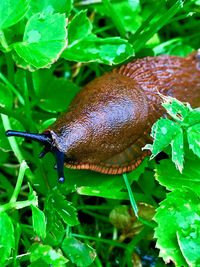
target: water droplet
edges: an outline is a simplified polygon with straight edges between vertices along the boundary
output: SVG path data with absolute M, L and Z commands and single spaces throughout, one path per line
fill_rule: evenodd
M 41 38 L 41 33 L 40 35 L 39 31 L 35 30 L 32 30 L 27 33 L 28 38 L 27 39 L 28 43 L 38 43 L 39 42 Z
M 167 133 L 167 128 L 165 127 L 161 127 L 161 130 L 162 134 L 166 135 Z

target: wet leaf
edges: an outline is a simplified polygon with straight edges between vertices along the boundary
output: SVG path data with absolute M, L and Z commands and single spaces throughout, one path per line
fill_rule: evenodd
M 76 239 L 72 237 L 68 237 L 66 238 L 65 238 L 62 244 L 62 248 L 65 254 L 72 262 L 73 263 L 77 265 L 75 266 L 83 267 L 91 265 L 94 260 L 96 256 L 96 253 L 94 249 L 88 245 L 83 243 Z
M 44 245 L 37 243 L 36 243 L 32 245 L 30 249 L 31 254 L 30 259 L 32 264 L 33 262 L 34 264 L 29 266 L 33 266 L 32 267 L 39 263 L 41 264 L 41 263 L 45 264 L 42 266 L 51 266 L 53 265 L 55 267 L 65 267 L 68 260 L 59 252 L 58 252 L 48 245 Z M 47 264 L 49 265 L 46 265 Z
M 195 192 L 187 188 L 183 188 L 181 189 L 177 189 L 172 192 L 168 194 L 166 199 L 160 203 L 160 207 L 158 208 L 155 216 L 155 220 L 158 225 L 155 231 L 155 237 L 157 240 L 156 246 L 160 249 L 160 254 L 159 256 L 163 258 L 166 263 L 170 263 L 170 260 L 174 262 L 176 266 L 187 266 L 186 259 L 182 253 L 182 250 L 184 250 L 184 240 L 181 239 L 182 235 L 187 239 L 189 235 L 188 242 L 188 249 L 190 249 L 190 237 L 193 237 L 193 246 L 199 246 L 199 235 L 194 233 L 199 231 L 200 221 L 200 211 L 199 197 L 195 193 Z M 196 260 L 197 262 L 199 259 L 199 251 L 195 254 L 196 249 L 193 254 L 189 255 L 186 253 L 192 261 Z
M 64 222 L 68 225 L 73 226 L 79 224 L 78 218 L 77 217 L 77 213 L 75 208 L 71 203 L 64 199 L 64 197 L 59 191 L 55 190 L 50 194 L 49 193 L 48 199 L 46 203 L 46 208 L 54 213 L 55 213 L 61 217 Z
M 66 39 L 67 35 L 66 26 L 66 19 L 64 15 L 60 14 L 51 14 L 39 13 L 32 16 L 28 21 L 26 25 L 23 40 L 23 42 L 15 43 L 13 46 L 18 56 L 22 59 L 21 64 L 25 67 L 35 69 L 47 67 L 57 60 L 60 54 L 66 47 L 67 43 Z
M 0 214 L 0 264 L 1 266 L 5 266 L 6 259 L 7 260 L 10 256 L 12 248 L 13 250 L 15 245 L 14 232 L 14 228 L 11 220 L 9 216 L 4 212 L 3 212 L 1 213 Z
M 40 209 L 35 206 L 31 205 L 32 215 L 33 226 L 34 230 L 38 236 L 42 238 L 43 239 L 45 238 L 46 234 L 46 225 L 45 216 L 44 214 Z
M 69 48 L 68 48 L 63 52 L 62 57 L 66 59 L 66 60 L 70 60 L 80 62 L 97 62 L 106 64 L 111 65 L 120 63 L 124 61 L 135 54 L 134 53 L 132 46 L 125 40 L 118 37 L 103 38 L 99 38 L 94 35 L 90 35 L 83 40 Z
M 156 178 L 159 182 L 161 185 L 165 186 L 168 190 L 172 190 L 177 189 L 183 186 L 187 186 L 191 189 L 195 189 L 195 190 L 199 195 L 200 193 L 200 168 L 197 166 L 200 166 L 200 159 L 197 157 L 192 157 L 188 158 L 188 153 L 185 159 L 185 165 L 182 174 L 180 175 L 179 171 L 178 171 L 170 160 L 164 160 L 160 161 L 160 164 L 156 165 Z
M 68 27 L 68 34 L 69 46 L 72 46 L 79 42 L 90 34 L 92 29 L 92 25 L 88 17 L 87 16 L 86 11 L 80 11 L 72 20 L 69 24 Z

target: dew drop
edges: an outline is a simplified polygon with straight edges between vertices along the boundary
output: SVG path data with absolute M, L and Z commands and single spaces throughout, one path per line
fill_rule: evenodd
M 161 127 L 161 130 L 162 134 L 166 135 L 167 133 L 167 128 L 165 127 Z
M 35 30 L 32 30 L 27 33 L 28 39 L 27 38 L 28 43 L 38 43 L 39 42 L 41 38 L 41 33 L 40 35 L 39 31 Z

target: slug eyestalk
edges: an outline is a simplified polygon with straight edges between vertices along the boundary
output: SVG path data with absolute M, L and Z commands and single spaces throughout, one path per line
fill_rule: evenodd
M 58 175 L 58 181 L 61 183 L 63 183 L 65 179 L 64 176 L 64 153 L 60 151 L 54 146 L 53 141 L 49 132 L 41 133 L 43 134 L 30 133 L 18 131 L 9 130 L 5 132 L 7 137 L 11 137 L 13 136 L 25 138 L 25 139 L 30 140 L 36 141 L 44 145 L 44 149 L 41 152 L 39 156 L 39 158 L 43 158 L 48 152 L 52 152 L 54 155 L 56 159 L 56 167 Z

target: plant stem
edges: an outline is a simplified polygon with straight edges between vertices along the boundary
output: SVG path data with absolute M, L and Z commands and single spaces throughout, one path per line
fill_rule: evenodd
M 115 246 L 120 247 L 124 249 L 126 249 L 127 245 L 125 244 L 123 244 L 119 242 L 111 240 L 101 238 L 97 238 L 95 237 L 82 235 L 76 234 L 72 234 L 72 236 L 84 239 L 94 240 L 92 241 L 100 242 L 104 243 L 109 244 L 112 246 Z
M 134 198 L 132 190 L 130 186 L 128 178 L 126 173 L 124 173 L 123 175 L 122 173 L 125 182 L 129 197 L 131 205 L 133 209 L 135 215 L 138 219 L 138 208 Z
M 102 0 L 104 6 L 108 14 L 113 21 L 113 22 L 122 38 L 126 38 L 126 32 L 123 26 L 120 16 L 118 16 L 111 3 L 110 4 L 110 0 Z
M 5 54 L 6 58 L 7 70 L 8 76 L 8 80 L 12 83 L 14 83 L 14 73 L 15 75 L 14 70 L 14 63 L 12 57 L 11 52 Z
M 23 160 L 25 160 L 22 154 L 16 141 L 16 138 L 14 137 L 9 137 L 9 139 L 8 140 L 11 147 L 13 151 L 19 162 L 20 163 L 22 163 Z M 3 124 L 5 131 L 7 130 L 11 130 L 12 129 L 11 126 L 10 121 L 7 115 L 1 114 L 1 116 Z M 30 169 L 28 168 L 26 172 L 26 174 L 29 179 L 33 179 L 33 175 Z
M 21 163 L 18 176 L 16 185 L 14 191 L 10 200 L 10 204 L 12 202 L 16 202 L 18 196 L 21 189 L 21 187 L 23 180 L 25 172 L 28 168 L 28 167 L 25 161 L 23 160 Z
M 37 200 L 33 199 L 34 200 L 29 200 L 14 202 L 10 202 L 0 206 L 0 213 L 3 212 L 8 211 L 6 210 L 17 209 L 22 209 L 26 207 L 30 207 L 28 206 L 32 205 L 36 206 L 37 204 Z

